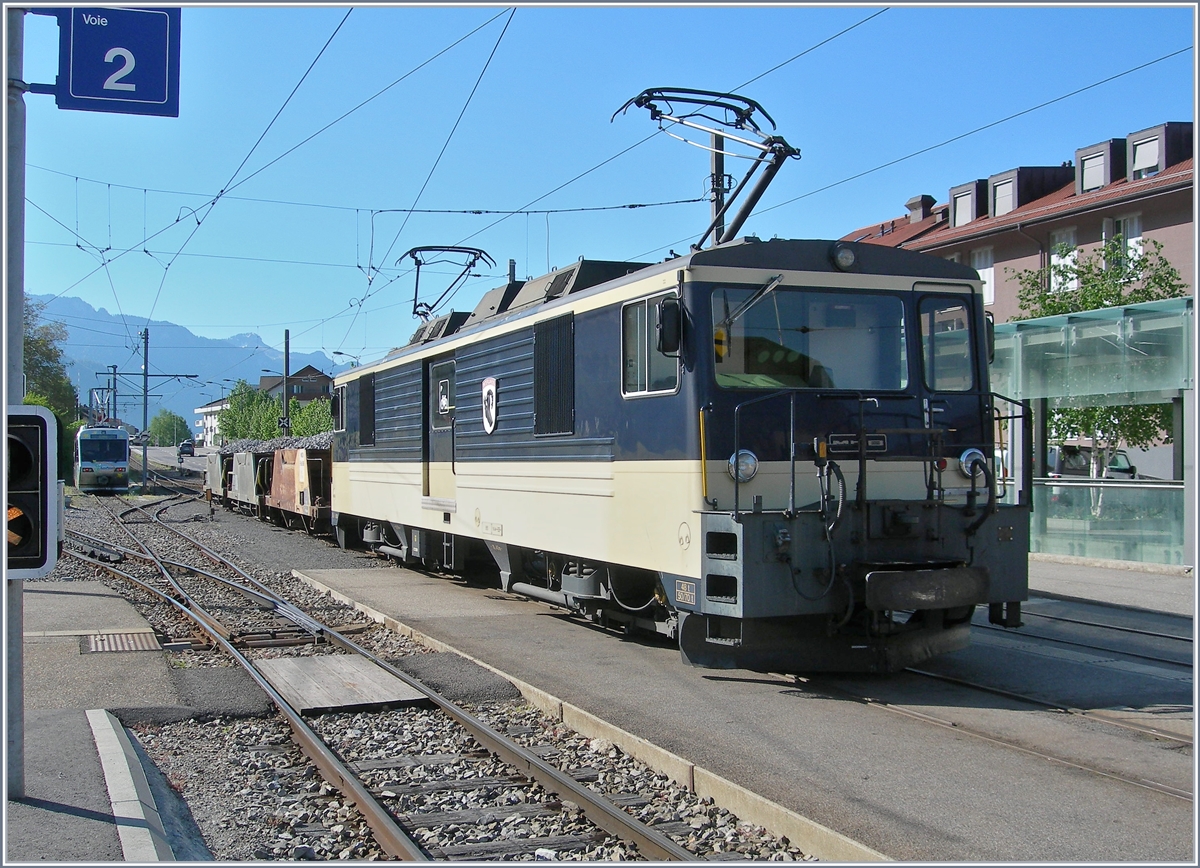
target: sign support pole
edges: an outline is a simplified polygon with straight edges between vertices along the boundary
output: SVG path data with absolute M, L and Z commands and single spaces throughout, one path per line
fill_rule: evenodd
M 20 404 L 23 399 L 24 253 L 26 111 L 23 96 L 28 87 L 23 80 L 23 9 L 9 7 L 7 11 L 7 173 L 6 180 L 7 236 L 6 240 L 7 354 L 6 404 Z M 6 699 L 7 799 L 22 799 L 25 794 L 24 749 L 23 614 L 23 582 L 7 578 L 6 583 Z

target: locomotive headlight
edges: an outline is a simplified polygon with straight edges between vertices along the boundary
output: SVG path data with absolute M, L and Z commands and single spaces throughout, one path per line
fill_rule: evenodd
M 959 459 L 959 470 L 965 477 L 970 478 L 977 476 L 982 472 L 982 468 L 974 466 L 976 462 L 983 462 L 986 460 L 982 451 L 976 448 L 970 448 L 963 452 Z
M 758 468 L 758 459 L 753 452 L 744 449 L 739 451 L 728 460 L 728 471 L 731 477 L 742 483 L 749 482 L 756 475 Z
M 854 268 L 857 258 L 855 250 L 853 248 L 839 244 L 834 247 L 832 253 L 832 260 L 834 265 L 839 269 L 843 271 L 848 271 Z

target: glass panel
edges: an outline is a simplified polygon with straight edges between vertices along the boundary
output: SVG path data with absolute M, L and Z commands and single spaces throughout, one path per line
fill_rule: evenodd
M 970 319 L 968 306 L 961 300 L 944 298 L 926 297 L 920 303 L 920 320 L 926 385 L 934 391 L 967 391 L 973 387 Z
M 1192 388 L 1190 371 L 1192 300 L 1180 298 L 1134 306 L 997 325 L 996 359 L 991 369 L 992 389 L 1019 400 L 1045 397 L 1058 399 L 1061 407 L 1075 404 L 1108 405 L 1167 402 L 1182 389 Z
M 127 461 L 127 440 L 115 438 L 107 439 L 84 439 L 80 441 L 80 457 L 82 461 L 100 461 L 104 462 Z
M 729 318 L 758 291 L 750 288 L 718 289 L 713 293 L 714 347 L 716 381 L 722 387 L 767 389 L 798 388 L 872 390 L 901 390 L 909 385 L 903 325 L 904 307 L 899 297 L 859 293 L 779 289 L 762 298 L 731 323 Z
M 1008 213 L 1013 210 L 1013 181 L 1006 181 L 995 185 L 993 189 L 993 212 L 994 216 L 1001 216 Z
M 1085 557 L 1165 564 L 1183 564 L 1185 487 L 1179 483 L 1080 481 L 1071 485 L 1056 482 L 1035 482 L 1033 502 L 1034 508 L 1031 544 L 1031 551 Z
M 648 330 L 646 341 L 646 355 L 649 361 L 649 380 L 648 387 L 650 391 L 672 391 L 676 388 L 678 381 L 678 358 L 660 353 L 657 347 L 658 338 L 656 329 Z M 666 296 L 647 301 L 647 308 L 657 310 L 659 303 Z
M 1133 169 L 1135 178 L 1157 171 L 1159 159 L 1158 137 L 1156 137 L 1133 143 Z
M 972 202 L 972 193 L 965 193 L 954 196 L 954 205 L 953 224 L 955 227 L 964 225 L 970 222 L 972 218 L 971 208 Z
M 1082 158 L 1082 190 L 1087 191 L 1096 189 L 1104 185 L 1104 157 L 1102 153 Z
M 431 418 L 435 429 L 449 428 L 452 424 L 455 405 L 454 376 L 455 368 L 454 362 L 446 362 L 432 366 L 430 375 L 432 404 L 431 411 Z
M 626 394 L 646 391 L 646 375 L 643 357 L 643 352 L 647 342 L 646 325 L 646 302 L 642 301 L 624 307 L 622 344 L 623 356 L 623 390 Z

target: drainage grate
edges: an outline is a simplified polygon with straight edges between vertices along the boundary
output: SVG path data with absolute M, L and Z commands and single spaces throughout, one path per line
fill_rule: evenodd
M 80 653 L 120 652 L 129 651 L 161 651 L 162 647 L 155 633 L 149 632 L 139 632 L 135 633 L 119 633 L 88 635 L 81 638 Z

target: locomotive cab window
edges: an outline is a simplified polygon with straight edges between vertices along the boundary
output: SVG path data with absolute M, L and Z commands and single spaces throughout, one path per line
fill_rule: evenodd
M 335 388 L 331 403 L 331 414 L 333 418 L 334 431 L 344 431 L 346 427 L 345 413 L 346 387 L 343 385 Z
M 776 389 L 783 388 L 844 389 L 863 391 L 903 390 L 909 382 L 904 325 L 904 305 L 899 297 L 880 294 L 780 287 L 752 301 L 760 290 L 740 287 L 715 289 L 712 299 L 714 362 L 717 385 L 728 388 Z
M 455 362 L 451 360 L 430 366 L 430 418 L 434 429 L 449 429 L 454 423 L 455 400 Z
M 957 298 L 925 297 L 919 304 L 923 367 L 926 386 L 935 391 L 969 391 L 974 383 L 971 349 L 972 345 L 970 311 L 966 301 Z
M 359 446 L 375 445 L 375 373 L 363 375 L 358 381 L 359 393 L 359 403 L 358 407 L 359 417 Z
M 636 395 L 673 392 L 677 389 L 679 381 L 679 362 L 677 354 L 668 354 L 659 350 L 658 334 L 663 316 L 664 301 L 675 298 L 673 292 L 629 303 L 622 310 L 622 391 L 624 395 Z

